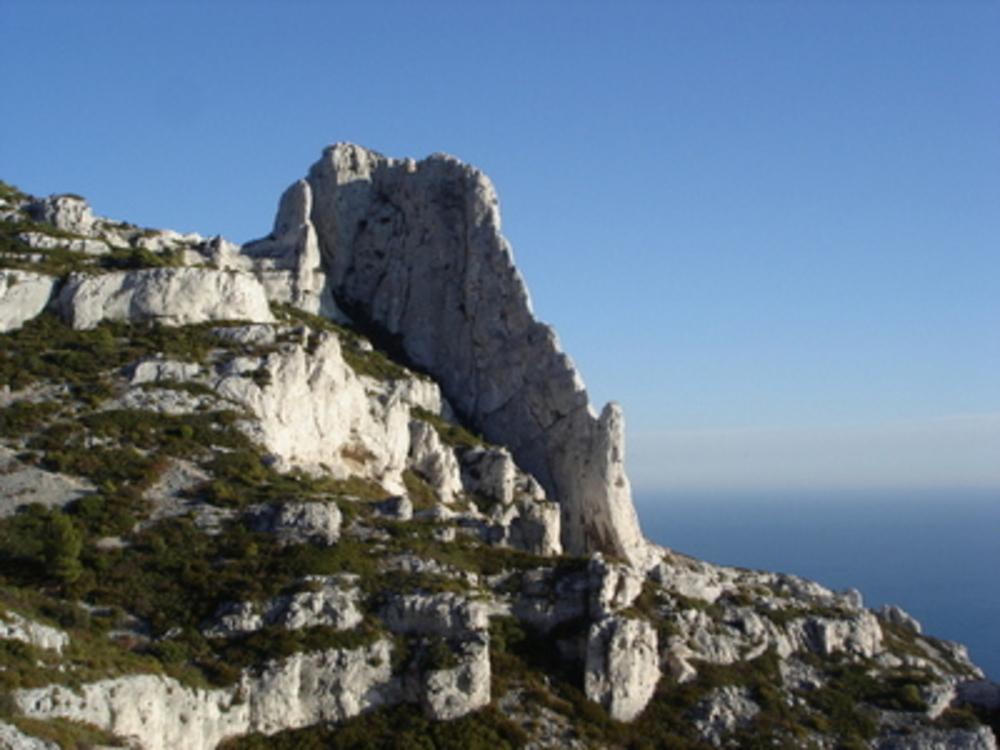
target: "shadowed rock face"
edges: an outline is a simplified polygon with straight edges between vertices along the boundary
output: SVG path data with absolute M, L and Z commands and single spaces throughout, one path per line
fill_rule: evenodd
M 304 223 L 317 238 L 328 289 L 339 306 L 356 320 L 392 338 L 413 364 L 439 380 L 447 397 L 489 440 L 507 446 L 521 466 L 532 473 L 562 508 L 563 547 L 570 553 L 604 552 L 639 561 L 645 551 L 624 469 L 623 422 L 619 406 L 610 403 L 598 417 L 590 407 L 584 386 L 571 360 L 560 349 L 554 330 L 534 318 L 525 284 L 515 266 L 509 245 L 501 235 L 497 195 L 483 173 L 448 156 L 436 155 L 419 162 L 390 159 L 351 144 L 339 144 L 327 149 L 304 181 L 294 184 L 282 199 L 273 236 L 287 236 Z

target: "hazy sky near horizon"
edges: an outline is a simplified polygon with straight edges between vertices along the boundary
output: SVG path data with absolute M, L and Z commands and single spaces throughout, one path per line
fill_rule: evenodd
M 31 193 L 75 192 L 87 197 L 98 214 L 147 226 L 246 240 L 268 233 L 279 195 L 334 141 L 353 141 L 398 158 L 446 151 L 484 170 L 499 189 L 504 225 L 540 318 L 552 324 L 582 372 L 594 402 L 621 401 L 628 423 L 630 473 L 636 490 L 683 489 L 1000 486 L 1000 31 L 1000 4 L 986 0 L 796 0 L 411 2 L 111 1 L 68 2 L 1 0 L 0 46 L 6 63 L 0 136 L 0 178 Z

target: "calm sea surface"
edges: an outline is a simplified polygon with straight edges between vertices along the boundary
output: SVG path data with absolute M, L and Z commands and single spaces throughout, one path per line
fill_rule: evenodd
M 966 644 L 973 659 L 991 679 L 1000 681 L 1000 491 L 876 491 L 785 493 L 636 493 L 636 502 L 645 535 L 656 543 L 714 563 L 796 574 L 834 589 L 857 588 L 864 594 L 866 606 L 877 607 L 885 603 L 896 604 L 919 619 L 926 634 Z

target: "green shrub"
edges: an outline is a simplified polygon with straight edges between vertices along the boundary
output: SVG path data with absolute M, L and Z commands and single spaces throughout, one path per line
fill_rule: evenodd
M 18 514 L 0 522 L 0 570 L 15 578 L 28 581 L 39 579 L 59 584 L 69 584 L 77 580 L 82 573 L 80 557 L 83 546 L 83 538 L 70 517 L 58 510 L 50 509 L 36 503 L 21 508 Z
M 41 720 L 18 717 L 12 720 L 17 727 L 30 736 L 56 743 L 60 748 L 127 747 L 127 743 L 109 732 L 87 723 L 58 718 Z
M 437 505 L 440 499 L 431 485 L 420 475 L 412 469 L 408 469 L 403 472 L 404 484 L 407 490 L 407 494 L 413 506 L 414 510 L 426 510 L 432 508 Z
M 225 742 L 219 750 L 517 750 L 527 744 L 528 739 L 524 731 L 497 709 L 489 707 L 448 722 L 434 722 L 424 717 L 417 706 L 402 704 L 367 712 L 333 727 L 318 727 L 282 732 L 271 736 L 253 735 Z
M 38 403 L 26 401 L 19 401 L 8 405 L 0 410 L 0 436 L 19 438 L 40 430 L 49 420 L 53 416 L 60 411 L 61 405 L 55 402 L 44 402 Z
M 177 249 L 167 250 L 157 253 L 144 248 L 117 248 L 100 258 L 100 266 L 112 270 L 133 270 L 176 266 L 183 265 L 183 250 Z
M 60 473 L 77 475 L 86 477 L 98 485 L 117 488 L 128 486 L 143 488 L 152 484 L 167 466 L 161 458 L 142 454 L 132 448 L 80 448 L 49 451 L 42 460 L 42 465 L 47 469 Z
M 414 418 L 427 422 L 437 431 L 443 443 L 450 447 L 458 449 L 467 449 L 479 447 L 486 445 L 482 437 L 476 435 L 462 426 L 448 421 L 442 417 L 422 407 L 412 407 L 411 414 Z
M 16 205 L 30 200 L 30 196 L 20 190 L 15 186 L 0 180 L 0 199 L 10 205 Z

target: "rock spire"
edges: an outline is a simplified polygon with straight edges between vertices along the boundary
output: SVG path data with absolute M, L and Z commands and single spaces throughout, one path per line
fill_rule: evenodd
M 390 339 L 412 363 L 439 381 L 448 399 L 488 440 L 508 447 L 520 465 L 532 473 L 562 508 L 563 547 L 570 553 L 600 552 L 639 561 L 647 546 L 641 534 L 624 467 L 624 434 L 621 408 L 612 402 L 596 415 L 572 360 L 561 350 L 554 330 L 534 318 L 526 286 L 515 266 L 509 244 L 502 235 L 495 188 L 482 172 L 447 155 L 433 155 L 421 161 L 391 159 L 355 145 L 342 143 L 327 148 L 304 180 L 295 183 L 282 197 L 273 233 L 266 241 L 272 248 L 284 238 L 311 254 L 316 240 L 328 295 L 353 319 Z

